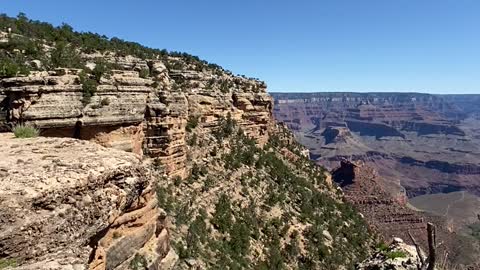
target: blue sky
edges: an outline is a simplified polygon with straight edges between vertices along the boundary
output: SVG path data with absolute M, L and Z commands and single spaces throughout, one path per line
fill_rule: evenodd
M 256 0 L 228 1 L 212 0 L 128 1 L 124 0 L 106 1 L 1 0 L 0 12 L 13 16 L 22 10 L 30 18 L 49 22 L 55 25 L 65 22 L 73 26 L 76 30 L 96 32 L 138 42 L 151 47 L 187 52 L 220 65 L 236 73 L 259 78 L 267 82 L 270 91 L 415 91 L 435 93 L 480 93 L 480 0 L 348 0 L 310 1 Z

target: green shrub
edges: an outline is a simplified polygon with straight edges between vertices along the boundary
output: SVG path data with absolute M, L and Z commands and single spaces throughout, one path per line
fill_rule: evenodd
M 107 106 L 111 103 L 110 102 L 109 98 L 103 98 L 101 101 L 101 106 Z
M 204 182 L 204 184 L 202 188 L 202 192 L 205 192 L 209 190 L 214 186 L 215 182 L 213 178 L 208 176 L 207 177 L 204 181 L 203 184 Z
M 224 118 L 220 119 L 219 122 L 219 126 L 213 133 L 219 142 L 233 134 L 234 128 L 236 124 L 235 119 L 234 121 L 231 117 L 231 113 L 229 112 L 226 119 Z
M 215 79 L 209 79 L 209 81 L 208 81 L 206 86 L 205 87 L 205 88 L 210 90 L 212 89 L 214 84 L 215 84 Z
M 197 143 L 197 134 L 193 134 L 190 138 L 189 140 L 188 138 L 187 144 L 190 146 L 195 146 Z
M 187 132 L 191 132 L 192 130 L 198 126 L 199 120 L 199 116 L 189 116 L 186 126 L 186 130 Z
M 17 266 L 17 263 L 15 259 L 0 259 L 0 269 L 13 268 Z
M 237 221 L 233 226 L 231 232 L 231 238 L 229 243 L 231 251 L 238 256 L 242 257 L 248 254 L 248 252 L 250 245 L 250 230 L 248 226 L 244 223 L 240 221 Z
M 229 91 L 229 82 L 226 80 L 222 81 L 222 82 L 220 86 L 220 89 L 222 93 L 228 93 Z
M 390 251 L 385 254 L 387 258 L 392 259 L 399 258 L 403 258 L 407 257 L 407 254 L 405 252 L 401 251 Z
M 83 95 L 82 99 L 82 103 L 85 105 L 89 103 L 90 103 L 91 97 L 96 93 L 98 84 L 96 80 L 90 78 L 89 74 L 85 73 L 87 72 L 82 71 L 79 76 L 79 79 L 82 86 Z
M 188 233 L 186 238 L 187 248 L 183 253 L 184 253 L 182 257 L 187 258 L 196 256 L 200 252 L 201 248 L 201 243 L 204 243 L 207 239 L 207 227 L 203 217 L 199 214 L 189 226 Z
M 388 245 L 383 242 L 379 243 L 376 247 L 376 249 L 380 251 L 384 251 L 388 250 L 389 246 L 388 248 Z
M 139 72 L 139 76 L 142 78 L 147 78 L 150 74 L 150 70 L 148 69 L 141 69 Z
M 111 65 L 107 63 L 104 61 L 97 61 L 94 68 L 91 72 L 92 76 L 93 74 L 93 79 L 98 83 L 100 83 L 101 78 L 105 75 L 108 76 L 111 74 Z
M 470 230 L 470 234 L 477 239 L 480 240 L 480 223 L 476 223 L 468 226 Z
M 38 136 L 40 132 L 39 131 L 38 129 L 32 126 L 20 124 L 13 127 L 13 132 L 16 138 L 33 138 Z
M 176 207 L 176 203 L 175 199 L 172 195 L 172 191 L 168 188 L 158 186 L 156 191 L 157 195 L 157 200 L 159 208 L 161 208 L 165 210 L 169 215 L 173 215 L 173 211 L 174 211 Z
M 232 225 L 232 213 L 231 204 L 230 200 L 226 194 L 222 194 L 219 199 L 216 205 L 215 206 L 215 212 L 211 221 L 214 226 L 221 232 L 223 233 L 229 231 Z
M 29 68 L 25 65 L 21 63 L 19 63 L 8 57 L 2 55 L 1 57 L 0 55 L 0 78 L 5 77 L 13 77 L 19 75 L 17 74 L 21 74 L 25 75 L 29 73 Z
M 175 176 L 173 179 L 174 184 L 175 186 L 179 186 L 182 182 L 182 178 L 179 176 Z
M 119 232 L 117 231 L 114 231 L 112 236 L 114 240 L 115 239 L 119 238 L 123 235 Z
M 83 61 L 78 53 L 75 48 L 63 41 L 57 41 L 55 47 L 51 53 L 51 57 L 50 59 L 52 67 L 73 68 L 79 68 L 83 67 Z
M 147 261 L 144 256 L 137 254 L 136 254 L 132 260 L 130 262 L 129 268 L 132 270 L 146 270 L 148 265 Z

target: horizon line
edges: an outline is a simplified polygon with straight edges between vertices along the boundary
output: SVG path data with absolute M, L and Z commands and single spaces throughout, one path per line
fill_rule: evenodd
M 351 91 L 349 90 L 341 91 L 319 90 L 321 91 L 314 90 L 316 91 L 301 91 L 269 90 L 267 88 L 267 92 L 271 94 L 304 94 L 327 93 L 342 93 L 349 94 L 347 93 L 360 94 L 373 94 L 377 93 L 384 94 L 382 93 L 397 94 L 416 94 L 439 95 L 480 95 L 480 92 L 478 93 L 459 92 L 453 93 L 454 92 L 444 93 L 427 92 L 417 91 L 400 91 L 402 90 L 396 91 Z

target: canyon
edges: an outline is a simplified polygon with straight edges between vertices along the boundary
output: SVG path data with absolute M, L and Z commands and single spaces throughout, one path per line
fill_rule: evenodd
M 336 166 L 341 159 L 361 160 L 373 165 L 392 188 L 392 192 L 411 197 L 426 194 L 466 190 L 479 195 L 480 156 L 479 141 L 479 109 L 480 96 L 448 95 L 444 96 L 412 93 L 316 93 L 298 94 L 272 93 L 275 100 L 274 117 L 294 130 L 299 141 L 309 148 L 312 159 L 330 168 Z
M 478 199 L 480 195 L 480 95 L 437 95 L 414 93 L 326 93 L 271 93 L 274 98 L 274 115 L 277 121 L 282 122 L 293 131 L 297 140 L 309 149 L 311 160 L 336 172 L 339 168 L 339 164 L 348 161 L 361 166 L 361 176 L 358 181 L 367 183 L 343 185 L 344 190 L 354 204 L 359 205 L 362 213 L 370 215 L 369 207 L 374 204 L 376 217 L 368 218 L 375 223 L 384 220 L 402 220 L 389 226 L 381 225 L 380 228 L 388 228 L 384 235 L 398 235 L 405 239 L 405 233 L 409 230 L 414 231 L 417 226 L 425 226 L 425 222 L 433 217 L 446 230 L 469 236 L 468 224 L 478 223 Z M 451 199 L 452 207 L 444 206 L 450 210 L 440 216 L 436 206 L 445 202 L 445 196 L 432 196 L 451 193 L 453 198 L 455 192 L 468 192 L 467 200 Z M 398 231 L 404 221 L 406 226 L 402 231 Z M 459 203 L 464 207 L 454 207 L 453 203 Z M 404 213 L 396 213 L 401 209 L 406 209 Z
M 155 269 L 364 269 L 399 263 L 415 267 L 418 255 L 415 249 L 396 238 L 385 251 L 378 247 L 398 236 L 406 239 L 410 231 L 425 249 L 425 222 L 435 221 L 450 264 L 463 265 L 475 260 L 476 247 L 456 237 L 450 220 L 427 214 L 434 211 L 420 199 L 417 204 L 409 198 L 432 193 L 466 190 L 473 196 L 479 195 L 476 178 L 480 172 L 477 143 L 478 99 L 468 96 L 441 97 L 419 94 L 295 94 L 269 94 L 263 81 L 238 75 L 189 54 L 147 48 L 136 43 L 89 33 L 76 32 L 67 26 L 56 27 L 20 16 L 16 19 L 2 15 L 0 19 L 1 30 L 0 36 L 0 269 L 98 270 Z M 33 129 L 39 133 L 23 139 L 15 130 L 20 127 Z M 406 259 L 389 260 L 386 252 L 405 252 Z M 454 213 L 461 207 L 453 205 L 465 199 L 463 192 L 461 199 L 454 199 L 445 212 Z M 418 174 L 429 179 L 418 182 Z M 412 205 L 427 209 L 420 213 Z
M 262 81 L 237 75 L 191 55 L 150 49 L 137 44 L 56 27 L 43 23 L 0 16 L 1 29 L 12 28 L 14 33 L 0 33 L 2 75 L 0 79 L 0 230 L 0 269 L 95 269 L 146 269 L 348 269 L 368 257 L 376 243 L 375 236 L 359 213 L 347 202 L 326 171 L 308 160 L 308 150 L 296 142 L 291 132 L 273 120 L 273 100 Z M 21 126 L 39 131 L 39 137 L 23 138 L 15 132 Z

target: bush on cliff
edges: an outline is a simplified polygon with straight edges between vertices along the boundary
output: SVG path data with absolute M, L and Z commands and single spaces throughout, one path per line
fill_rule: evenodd
M 16 260 L 12 259 L 0 259 L 0 270 L 3 269 L 9 269 L 17 267 L 17 263 Z
M 134 258 L 131 260 L 129 265 L 129 269 L 134 270 L 142 270 L 147 269 L 148 264 L 147 261 L 144 256 L 137 254 L 135 254 Z
M 197 116 L 189 116 L 186 126 L 186 130 L 187 132 L 191 132 L 192 130 L 198 126 L 199 121 L 199 117 Z
M 55 43 L 55 47 L 51 53 L 51 57 L 50 59 L 51 63 L 51 67 L 55 68 L 59 67 L 66 68 L 81 68 L 84 66 L 83 61 L 80 57 L 79 53 L 75 49 L 75 48 L 63 41 L 59 41 Z
M 82 86 L 83 95 L 82 99 L 82 103 L 85 105 L 91 102 L 91 97 L 96 93 L 98 82 L 94 79 L 90 78 L 89 74 L 88 74 L 84 71 L 82 71 L 79 76 L 80 83 Z
M 21 61 L 19 61 L 15 58 L 11 58 L 0 55 L 0 78 L 5 78 L 12 77 L 16 76 L 20 74 L 24 75 L 28 74 L 29 70 L 29 69 L 24 63 L 23 65 Z

